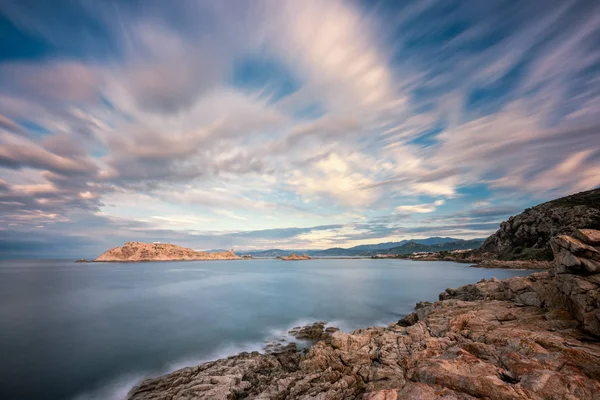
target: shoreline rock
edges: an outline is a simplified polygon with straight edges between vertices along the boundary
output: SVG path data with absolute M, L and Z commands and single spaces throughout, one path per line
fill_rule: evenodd
M 241 258 L 236 255 L 233 250 L 222 252 L 199 252 L 192 249 L 165 243 L 154 243 L 152 244 L 140 242 L 126 242 L 124 246 L 114 248 L 106 251 L 93 261 L 96 262 L 130 262 L 163 261 L 183 261 L 206 260 L 236 260 Z
M 557 252 L 568 252 L 577 262 L 566 255 L 556 256 L 554 270 L 523 277 L 485 280 L 441 293 L 439 302 L 419 302 L 413 313 L 386 327 L 371 327 L 350 332 L 333 331 L 323 338 L 325 323 L 317 322 L 309 327 L 291 330 L 318 341 L 303 355 L 293 349 L 275 354 L 247 353 L 179 370 L 167 375 L 143 381 L 129 392 L 128 400 L 189 399 L 363 399 L 376 400 L 399 399 L 463 399 L 515 400 L 519 399 L 548 400 L 552 399 L 587 400 L 597 399 L 600 392 L 600 273 L 591 272 L 584 260 L 595 260 L 595 252 L 562 245 L 572 239 L 595 248 L 579 239 L 558 237 L 552 240 L 552 248 Z M 564 258 L 571 262 L 562 265 Z

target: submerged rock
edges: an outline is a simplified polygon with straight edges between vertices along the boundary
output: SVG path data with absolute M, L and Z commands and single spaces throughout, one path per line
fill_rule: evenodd
M 298 350 L 296 343 L 288 343 L 284 341 L 267 341 L 264 348 L 265 354 L 281 354 L 293 352 L 297 352 Z
M 293 336 L 297 339 L 307 341 L 316 342 L 320 340 L 325 340 L 329 339 L 334 332 L 339 331 L 338 327 L 328 326 L 327 328 L 327 322 L 323 321 L 319 321 L 302 327 L 295 327 L 291 329 L 288 333 Z
M 328 329 L 323 321 L 291 331 L 316 342 L 304 356 L 295 351 L 272 354 L 247 353 L 176 371 L 165 376 L 147 380 L 131 390 L 128 396 L 130 400 L 179 399 L 364 399 L 377 400 L 400 399 L 470 399 L 510 400 L 523 399 L 541 400 L 546 399 L 591 400 L 600 398 L 600 274 L 584 269 L 572 269 L 561 263 L 564 257 L 556 257 L 555 270 L 502 280 L 492 279 L 454 289 L 447 289 L 436 303 L 420 302 L 413 313 L 388 327 L 372 327 L 348 333 Z M 574 256 L 587 261 L 588 253 L 562 246 L 563 239 L 556 238 L 555 251 L 575 251 Z M 318 339 L 328 332 L 324 340 Z

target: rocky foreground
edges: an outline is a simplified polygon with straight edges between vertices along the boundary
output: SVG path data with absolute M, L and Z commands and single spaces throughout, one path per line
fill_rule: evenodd
M 192 249 L 169 244 L 155 243 L 152 244 L 140 242 L 128 242 L 123 246 L 114 248 L 105 252 L 93 261 L 100 262 L 128 262 L 151 261 L 177 261 L 200 260 L 222 260 L 241 259 L 232 250 L 223 252 L 199 252 Z
M 320 340 L 303 355 L 289 345 L 269 354 L 247 353 L 176 371 L 168 375 L 147 380 L 131 390 L 128 396 L 129 400 L 188 399 L 362 399 L 379 400 L 404 399 L 443 400 L 460 399 L 564 399 L 569 400 L 600 399 L 600 231 L 581 230 L 575 237 L 560 236 L 552 240 L 555 262 L 554 270 L 500 281 L 494 278 L 443 292 L 438 302 L 417 304 L 415 312 L 387 327 L 375 327 L 344 333 L 317 323 L 304 330 L 295 328 L 307 338 Z

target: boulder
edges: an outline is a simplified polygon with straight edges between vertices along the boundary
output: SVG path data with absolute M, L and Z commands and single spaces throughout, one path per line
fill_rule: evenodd
M 600 231 L 591 229 L 578 229 L 573 236 L 577 239 L 589 245 L 594 246 L 600 246 Z
M 302 340 L 314 341 L 315 342 L 319 340 L 328 338 L 334 332 L 338 330 L 337 328 L 333 327 L 329 327 L 325 328 L 327 322 L 323 321 L 319 321 L 308 325 L 300 327 L 295 327 L 291 329 L 288 333 L 293 336 L 297 339 Z
M 595 274 L 600 273 L 600 250 L 573 237 L 565 235 L 561 235 L 552 239 L 551 246 L 554 253 L 555 272 L 558 274 L 570 273 L 577 274 Z M 579 230 L 579 236 L 593 243 L 593 238 L 600 235 L 600 231 L 590 230 L 585 230 L 587 233 L 583 234 L 584 230 Z

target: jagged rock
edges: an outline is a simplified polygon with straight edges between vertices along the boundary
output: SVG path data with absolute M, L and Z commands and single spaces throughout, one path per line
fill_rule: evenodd
M 417 313 L 413 312 L 404 317 L 397 322 L 397 325 L 402 327 L 406 327 L 411 326 L 417 323 L 419 319 Z
M 420 383 L 409 382 L 401 391 L 397 392 L 397 399 L 406 400 L 472 400 L 477 398 L 465 394 L 457 393 L 452 390 L 438 386 L 429 385 Z
M 476 291 L 464 287 L 447 291 L 447 299 L 433 304 L 421 303 L 411 318 L 411 325 L 392 324 L 386 328 L 373 327 L 348 333 L 335 331 L 327 341 L 318 341 L 304 357 L 293 353 L 241 355 L 178 371 L 166 376 L 145 381 L 130 392 L 129 399 L 140 400 L 169 398 L 210 399 L 244 398 L 257 399 L 385 399 L 397 397 L 403 399 L 595 399 L 600 390 L 600 343 L 588 340 L 578 328 L 583 320 L 571 314 L 568 308 L 549 307 L 552 299 L 561 304 L 560 296 L 575 296 L 575 302 L 581 293 L 598 289 L 587 278 L 568 275 L 553 276 L 545 272 L 499 281 L 494 279 L 476 284 L 479 299 L 466 301 L 450 298 L 452 293 L 458 296 Z M 323 331 L 324 323 L 318 322 L 306 330 L 313 338 Z M 534 295 L 544 307 L 518 305 Z M 577 309 L 594 306 L 583 302 Z M 491 300 L 504 295 L 504 300 Z
M 450 299 L 473 300 L 483 299 L 490 300 L 507 300 L 522 304 L 550 309 L 567 309 L 584 331 L 600 337 L 600 273 L 600 269 L 595 268 L 600 253 L 595 248 L 569 236 L 562 235 L 552 239 L 552 245 L 555 255 L 553 277 L 547 273 L 541 273 L 533 274 L 527 277 L 517 277 L 494 283 L 487 281 L 465 286 L 455 289 L 448 289 L 440 295 L 440 300 Z M 598 235 L 598 231 L 587 230 L 586 234 L 592 237 Z
M 278 341 L 267 341 L 264 350 L 266 354 L 280 354 L 292 352 L 297 352 L 298 350 L 296 343 L 289 343 Z
M 555 257 L 556 273 L 573 273 L 577 274 L 584 273 L 588 274 L 600 272 L 600 251 L 596 248 L 570 236 L 562 235 L 552 239 L 551 244 Z M 580 229 L 578 236 L 593 242 L 594 235 L 600 235 L 599 231 L 589 230 L 585 230 L 589 233 L 584 233 Z M 588 235 L 593 235 L 589 239 Z
M 324 340 L 326 339 L 339 329 L 335 327 L 329 327 L 325 328 L 327 322 L 323 321 L 319 321 L 302 327 L 295 327 L 291 329 L 288 333 L 293 336 L 297 339 L 303 340 L 307 340 L 315 342 L 319 340 Z
M 573 237 L 591 246 L 600 246 L 600 231 L 592 229 L 579 229 L 575 231 Z
M 600 345 L 596 342 L 581 341 L 582 333 L 575 328 L 578 323 L 566 315 L 559 318 L 549 311 L 534 307 L 519 307 L 511 301 L 478 300 L 469 302 L 451 299 L 423 307 L 428 313 L 413 326 L 403 327 L 393 324 L 387 328 L 373 327 L 348 333 L 334 332 L 330 343 L 321 340 L 303 356 L 292 353 L 269 355 L 244 353 L 230 358 L 180 370 L 166 376 L 145 381 L 131 391 L 128 398 L 134 400 L 165 399 L 226 399 L 233 398 L 266 399 L 385 399 L 396 397 L 402 399 L 580 399 L 595 399 L 600 390 Z

